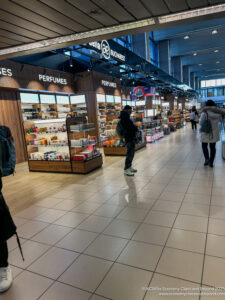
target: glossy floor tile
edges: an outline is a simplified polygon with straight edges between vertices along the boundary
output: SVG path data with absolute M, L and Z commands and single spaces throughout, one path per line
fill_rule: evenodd
M 9 239 L 9 259 L 15 279 L 12 288 L 6 293 L 0 296 L 0 300 L 59 300 L 64 299 L 73 300 L 128 300 L 191 299 L 196 300 L 215 299 L 215 296 L 177 295 L 175 299 L 171 294 L 160 296 L 160 288 L 184 288 L 197 290 L 202 286 L 224 286 L 225 254 L 225 208 L 224 163 L 221 158 L 220 145 L 218 144 L 214 169 L 205 168 L 198 134 L 191 131 L 188 124 L 187 128 L 182 129 L 153 144 L 147 144 L 146 148 L 135 153 L 134 164 L 139 172 L 133 177 L 124 177 L 123 172 L 124 157 L 105 157 L 103 168 L 86 175 L 35 173 L 28 173 L 26 164 L 18 165 L 16 176 L 4 178 L 3 193 L 14 216 L 21 242 L 25 258 L 23 263 L 15 237 Z

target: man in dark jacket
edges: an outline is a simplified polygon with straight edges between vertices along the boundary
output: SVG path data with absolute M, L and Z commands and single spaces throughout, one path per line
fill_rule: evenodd
M 134 173 L 138 171 L 133 168 L 132 167 L 132 162 L 134 157 L 135 151 L 135 139 L 138 129 L 134 124 L 130 118 L 131 112 L 132 114 L 132 110 L 131 106 L 127 105 L 126 105 L 123 110 L 120 114 L 120 120 L 122 128 L 123 128 L 124 136 L 126 144 L 127 151 L 125 163 L 124 174 L 128 176 L 134 176 Z

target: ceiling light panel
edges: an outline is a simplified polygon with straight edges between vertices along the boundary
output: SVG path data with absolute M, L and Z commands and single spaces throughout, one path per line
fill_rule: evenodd
M 221 5 L 217 5 L 189 11 L 185 12 L 177 13 L 159 17 L 159 23 L 161 24 L 178 21 L 181 21 L 185 19 L 196 18 L 202 16 L 210 15 L 211 14 L 220 13 L 224 11 L 225 11 L 225 4 L 219 4 Z

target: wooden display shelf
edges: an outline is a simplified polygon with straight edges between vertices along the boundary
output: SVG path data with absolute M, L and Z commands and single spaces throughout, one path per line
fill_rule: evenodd
M 30 160 L 28 161 L 29 165 L 29 170 L 32 171 L 51 172 L 67 173 L 71 173 L 71 162 L 69 161 L 40 161 Z
M 104 147 L 104 153 L 107 157 L 107 155 L 116 156 L 126 156 L 126 147 Z M 146 147 L 146 143 L 141 143 L 143 144 L 139 144 L 135 145 L 135 151 L 137 151 L 145 147 Z
M 73 173 L 86 174 L 94 170 L 95 169 L 102 167 L 103 162 L 102 157 L 102 155 L 99 156 L 87 161 L 72 161 L 72 171 Z

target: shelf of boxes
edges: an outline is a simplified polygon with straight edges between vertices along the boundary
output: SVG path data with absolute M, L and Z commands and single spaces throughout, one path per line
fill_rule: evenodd
M 66 119 L 50 119 L 48 120 L 41 120 L 37 121 L 29 122 L 29 127 L 25 129 L 25 135 L 26 141 L 29 166 L 30 171 L 62 172 L 71 172 L 70 154 L 69 150 L 67 129 L 66 128 Z
M 69 97 L 71 98 L 70 99 L 72 115 L 75 117 L 85 117 L 88 122 L 88 113 L 86 100 L 85 95 L 73 95 Z
M 72 161 L 72 173 L 80 173 L 85 174 L 97 168 L 102 166 L 103 160 L 102 162 L 102 157 L 99 149 L 96 148 L 97 142 L 97 138 L 89 133 L 95 132 L 94 124 L 90 124 L 86 123 L 87 124 L 69 124 L 69 134 L 70 154 Z

